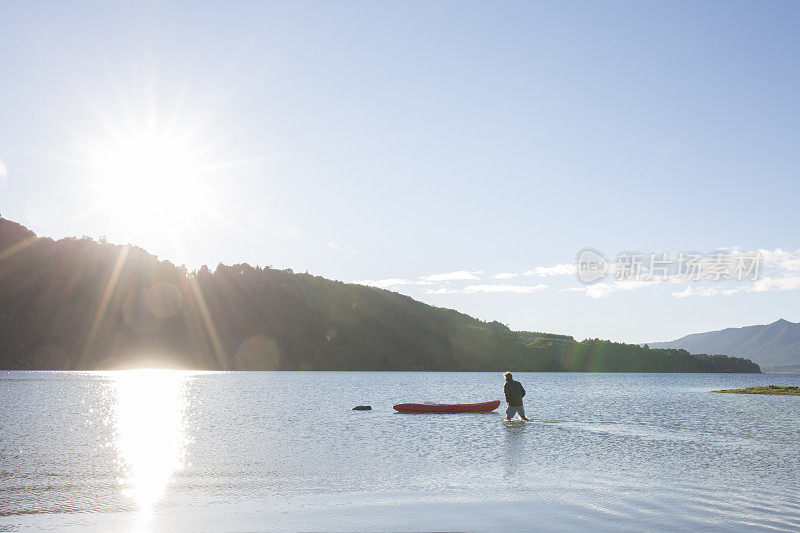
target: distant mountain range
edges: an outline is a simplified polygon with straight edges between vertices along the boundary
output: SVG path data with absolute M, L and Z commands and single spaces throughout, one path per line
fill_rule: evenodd
M 219 265 L 213 271 L 205 266 L 194 272 L 156 257 L 133 245 L 115 245 L 86 238 L 51 239 L 38 236 L 18 223 L 0 218 L 0 369 L 99 369 L 151 366 L 232 370 L 369 370 L 691 372 L 759 372 L 759 366 L 748 360 L 720 355 L 693 355 L 684 350 L 660 350 L 596 339 L 577 341 L 568 336 L 531 332 L 515 332 L 499 322 L 485 322 L 450 309 L 434 307 L 395 292 L 247 264 Z
M 667 348 L 684 349 L 692 353 L 723 353 L 729 355 L 748 358 L 769 370 L 787 370 L 800 369 L 800 323 L 793 323 L 782 318 L 770 324 L 733 328 L 701 333 L 691 334 L 669 342 L 647 343 L 650 348 Z

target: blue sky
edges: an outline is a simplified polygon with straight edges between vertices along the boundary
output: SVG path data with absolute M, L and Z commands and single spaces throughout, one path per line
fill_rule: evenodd
M 54 3 L 5 4 L 0 19 L 0 212 L 47 236 L 85 235 L 138 244 L 161 257 L 193 268 L 203 264 L 247 262 L 386 286 L 430 303 L 527 329 L 636 342 L 671 339 L 691 332 L 786 319 L 800 322 L 800 281 L 797 197 L 800 193 L 799 4 L 792 2 L 503 2 L 137 3 Z M 765 251 L 764 283 L 618 285 L 591 292 L 571 274 L 523 275 L 574 263 L 578 251 L 592 246 L 611 259 L 621 251 L 664 252 Z M 142 135 L 164 150 L 192 155 L 179 181 L 158 173 L 160 167 L 179 168 L 190 156 L 133 164 Z

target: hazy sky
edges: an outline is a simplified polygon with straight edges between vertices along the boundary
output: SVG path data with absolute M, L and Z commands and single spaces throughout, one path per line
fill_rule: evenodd
M 800 2 L 778 2 L 243 2 L 193 3 L 15 2 L 0 7 L 0 213 L 46 236 L 106 236 L 110 242 L 137 244 L 165 259 L 192 267 L 245 261 L 388 287 L 424 301 L 524 329 L 637 342 L 671 339 L 691 332 L 787 319 L 800 322 L 800 175 Z M 590 287 L 579 282 L 571 267 L 579 251 L 590 246 L 612 259 L 622 251 L 708 254 L 718 250 L 764 251 L 760 281 L 617 283 L 612 277 Z

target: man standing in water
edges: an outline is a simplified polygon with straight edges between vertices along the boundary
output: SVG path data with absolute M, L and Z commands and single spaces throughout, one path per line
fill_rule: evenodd
M 508 404 L 508 407 L 506 411 L 506 420 L 510 420 L 518 413 L 522 420 L 529 420 L 525 415 L 522 399 L 525 395 L 525 391 L 522 385 L 517 381 L 513 380 L 511 372 L 507 372 L 504 374 L 506 381 L 504 388 L 505 397 Z

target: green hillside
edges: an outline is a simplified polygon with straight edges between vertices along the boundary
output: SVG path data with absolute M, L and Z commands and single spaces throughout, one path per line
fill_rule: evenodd
M 667 348 L 681 348 L 697 354 L 710 351 L 749 358 L 771 371 L 800 371 L 800 323 L 789 322 L 783 318 L 769 324 L 748 326 L 739 328 L 728 328 L 721 330 L 691 334 L 670 342 L 652 343 L 650 347 Z
M 158 259 L 139 248 L 72 238 L 57 240 L 39 238 L 19 224 L 0 218 L 0 369 L 95 369 L 150 365 L 167 365 L 201 369 L 354 370 L 454 370 L 582 371 L 759 372 L 758 366 L 745 359 L 690 354 L 683 350 L 657 350 L 596 339 L 577 342 L 572 337 L 545 333 L 514 332 L 499 322 L 484 322 L 453 310 L 434 307 L 390 291 L 335 281 L 312 275 L 246 265 L 218 265 L 213 272 L 204 266 L 196 273 Z

